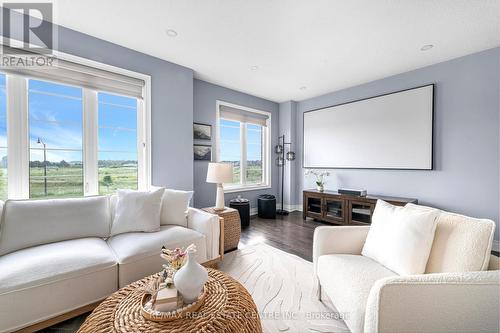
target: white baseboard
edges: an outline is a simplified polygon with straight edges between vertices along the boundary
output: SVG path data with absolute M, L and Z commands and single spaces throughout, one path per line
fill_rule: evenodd
M 284 205 L 285 210 L 293 212 L 291 211 L 302 211 L 302 205 Z
M 498 240 L 493 240 L 492 249 L 492 251 L 500 252 L 500 241 Z
M 298 211 L 302 211 L 302 205 L 284 205 L 285 210 L 290 211 L 288 212 Z M 250 215 L 253 216 L 258 214 L 258 209 L 255 207 L 254 207 L 250 209 Z M 279 205 L 277 207 L 279 210 Z

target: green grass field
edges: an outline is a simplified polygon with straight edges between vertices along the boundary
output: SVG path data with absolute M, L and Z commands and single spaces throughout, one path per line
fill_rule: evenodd
M 71 167 L 49 167 L 47 170 L 47 196 L 45 195 L 44 184 L 43 168 L 35 167 L 30 167 L 30 198 L 40 198 L 47 197 L 58 198 L 83 196 L 83 168 L 73 166 Z M 118 189 L 137 189 L 137 167 L 118 166 L 116 167 L 99 167 L 99 194 L 103 195 L 114 193 Z M 249 166 L 247 169 L 247 183 L 262 183 L 262 170 L 260 166 Z M 7 196 L 7 169 L 0 167 L 0 199 L 6 200 Z M 240 182 L 240 173 L 239 166 L 234 166 L 234 183 Z
M 49 167 L 47 171 L 47 197 L 74 197 L 83 196 L 83 172 L 82 168 L 74 167 Z M 137 168 L 120 166 L 121 167 L 99 167 L 99 194 L 106 194 L 113 193 L 118 189 L 137 189 Z M 43 168 L 32 167 L 30 170 L 30 198 L 41 198 L 45 196 Z M 7 188 L 6 169 L 0 169 L 0 198 L 7 198 Z
M 262 182 L 262 168 L 259 166 L 248 166 L 247 169 L 247 183 L 257 184 Z M 240 181 L 240 167 L 238 166 L 234 166 L 233 169 L 233 183 L 239 183 Z

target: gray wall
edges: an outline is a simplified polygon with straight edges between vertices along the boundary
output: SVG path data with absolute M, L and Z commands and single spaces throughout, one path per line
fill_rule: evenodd
M 372 170 L 333 170 L 333 175 L 326 187 L 333 190 L 339 187 L 364 188 L 370 193 L 419 198 L 420 203 L 476 217 L 493 219 L 497 224 L 495 239 L 499 239 L 500 191 L 499 139 L 500 79 L 500 47 L 372 82 L 299 102 L 296 115 L 297 129 L 296 137 L 299 143 L 299 158 L 301 166 L 303 131 L 302 133 L 303 112 L 363 98 L 435 82 L 435 94 L 434 153 L 435 171 Z M 304 171 L 301 167 L 296 169 L 297 189 L 298 194 L 305 188 L 313 187 L 312 180 L 303 178 Z M 294 203 L 298 203 L 302 200 L 299 194 Z
M 58 50 L 67 53 L 151 76 L 152 146 L 152 184 L 166 186 L 178 189 L 193 189 L 192 169 L 193 165 L 192 150 L 193 94 L 193 70 L 105 41 L 64 27 L 58 26 Z
M 279 103 L 279 135 L 285 135 L 286 142 L 290 142 L 292 144 L 285 147 L 285 152 L 290 151 L 296 152 L 299 150 L 296 138 L 296 122 L 297 102 L 293 101 Z M 294 207 L 291 207 L 292 204 L 298 201 L 297 197 L 298 193 L 297 188 L 296 170 L 301 167 L 301 159 L 297 159 L 293 161 L 285 161 L 285 166 L 284 171 L 285 175 L 284 184 L 284 208 L 288 210 L 294 210 Z M 279 180 L 281 187 L 281 177 Z
M 216 101 L 219 100 L 265 111 L 271 112 L 272 116 L 271 141 L 272 147 L 277 144 L 279 118 L 278 115 L 279 104 L 253 96 L 226 88 L 203 81 L 194 79 L 194 121 L 212 125 L 213 134 L 212 143 L 212 148 L 215 149 L 215 130 L 216 108 Z M 195 161 L 193 174 L 194 182 L 194 207 L 201 207 L 213 206 L 215 202 L 216 185 L 212 184 L 206 183 L 206 175 L 208 164 L 206 161 Z M 229 200 L 239 195 L 251 201 L 251 207 L 256 207 L 257 203 L 257 196 L 266 193 L 277 194 L 278 182 L 278 170 L 274 163 L 275 154 L 272 152 L 271 168 L 272 172 L 271 177 L 272 189 L 258 190 L 225 194 L 226 205 Z

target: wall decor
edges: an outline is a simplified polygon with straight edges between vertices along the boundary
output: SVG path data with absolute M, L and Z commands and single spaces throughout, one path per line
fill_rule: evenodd
M 211 140 L 212 135 L 211 134 L 211 125 L 207 124 L 195 123 L 193 123 L 193 138 L 196 140 Z
M 212 149 L 211 145 L 202 145 L 196 144 L 193 146 L 194 156 L 194 160 L 207 161 L 211 161 L 211 155 Z
M 317 169 L 323 168 L 364 169 L 388 169 L 433 170 L 433 127 L 434 84 L 418 87 L 353 101 L 324 108 L 303 112 L 303 167 Z

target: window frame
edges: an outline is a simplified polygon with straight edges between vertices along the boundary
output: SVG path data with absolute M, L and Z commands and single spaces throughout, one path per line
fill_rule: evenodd
M 0 73 L 6 75 L 7 125 L 8 187 L 8 199 L 29 199 L 29 160 L 29 121 L 28 98 L 28 83 L 30 79 L 41 80 L 35 77 L 5 73 L 0 70 Z M 147 75 L 57 51 L 53 51 L 53 55 L 57 58 L 70 61 L 99 69 L 140 79 L 144 81 L 143 94 L 143 99 L 137 99 L 137 126 L 138 190 L 150 190 L 151 184 L 151 77 Z M 85 87 L 78 86 L 82 91 L 82 134 L 83 192 L 83 197 L 99 195 L 98 160 L 98 95 L 99 91 Z M 40 79 L 58 84 L 69 85 L 55 80 Z
M 222 105 L 268 116 L 265 127 L 263 127 L 262 134 L 262 162 L 263 180 L 261 184 L 250 183 L 246 184 L 247 146 L 247 131 L 246 122 L 240 122 L 240 184 L 228 184 L 224 186 L 224 192 L 228 193 L 267 189 L 271 189 L 271 136 L 272 116 L 271 112 L 259 110 L 219 100 L 216 100 L 216 122 L 215 127 L 216 131 L 215 150 L 215 161 L 220 163 L 220 151 L 221 147 L 220 142 L 220 106 Z

